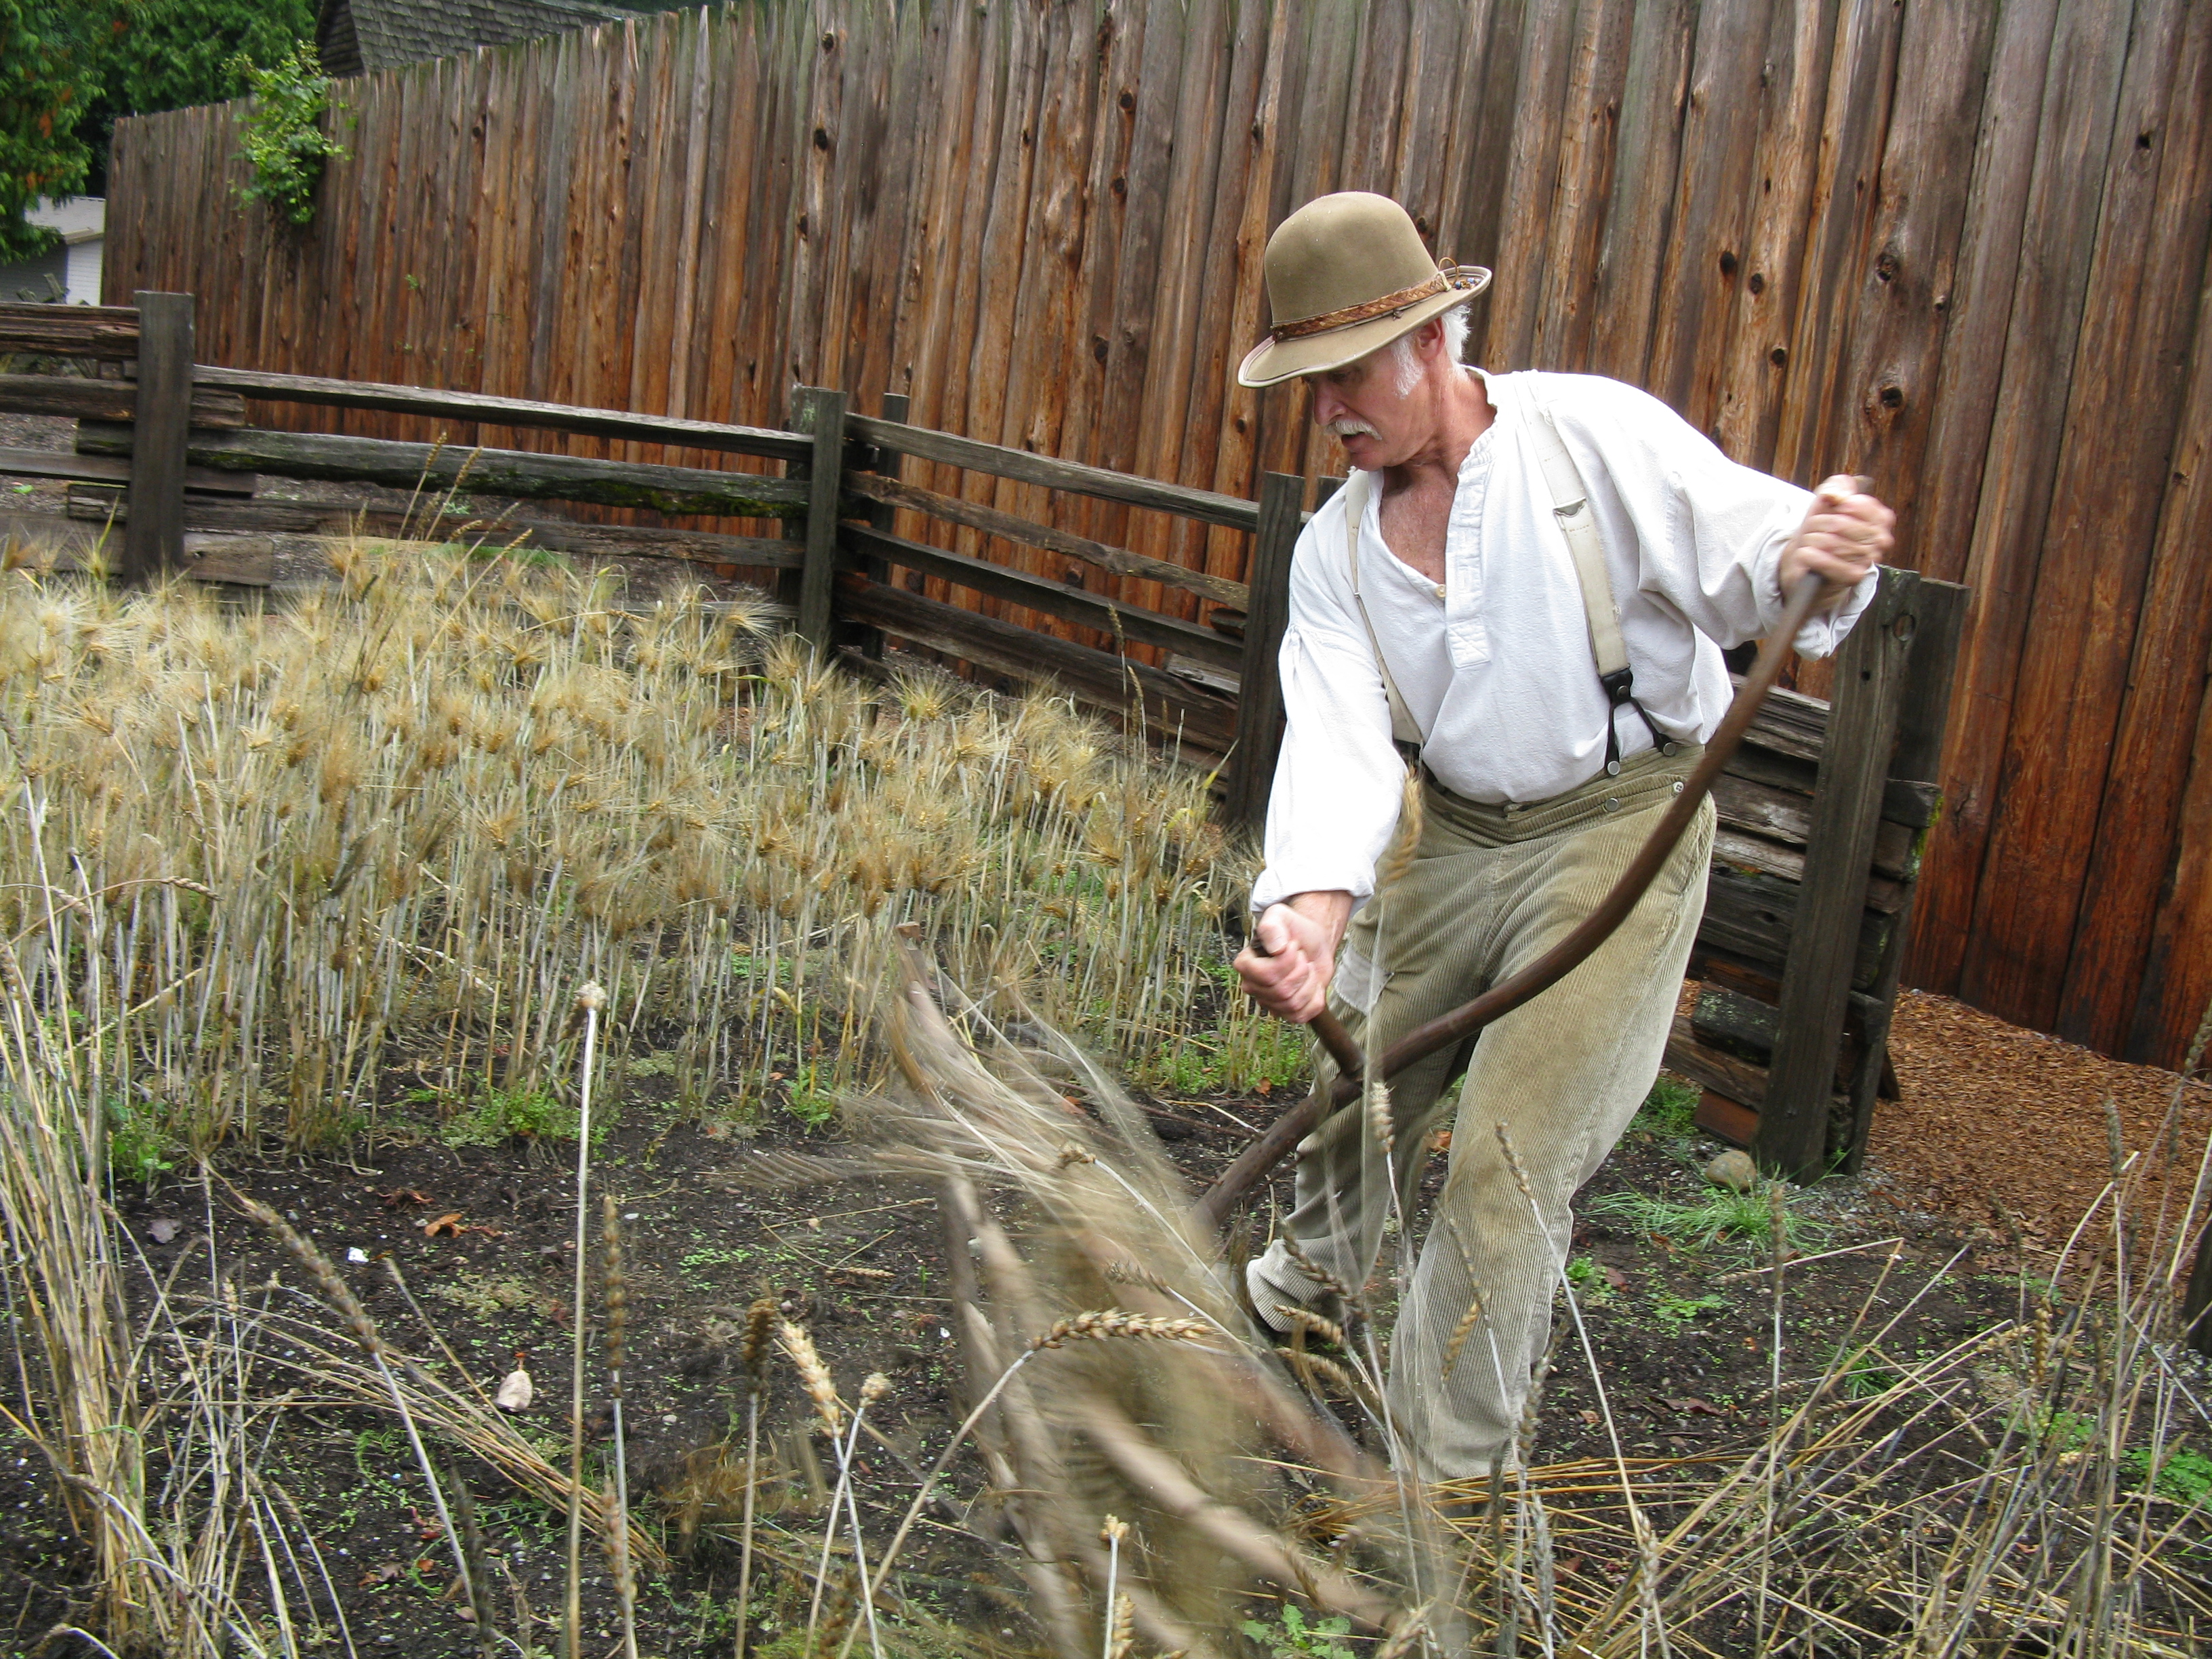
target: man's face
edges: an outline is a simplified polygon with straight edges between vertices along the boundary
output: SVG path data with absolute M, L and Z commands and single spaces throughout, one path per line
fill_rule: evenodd
M 1349 465 L 1368 471 L 1401 464 L 1414 453 L 1427 438 L 1428 410 L 1419 381 L 1403 390 L 1402 359 L 1389 345 L 1347 365 L 1311 376 L 1314 421 L 1342 444 Z

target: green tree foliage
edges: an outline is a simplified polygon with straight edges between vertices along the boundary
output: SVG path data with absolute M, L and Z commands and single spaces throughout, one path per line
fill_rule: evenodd
M 78 131 L 98 88 L 96 21 L 71 0 L 0 0 L 0 258 L 19 258 L 41 252 L 52 243 L 52 234 L 25 224 L 22 211 L 41 196 L 59 196 L 82 188 L 91 169 L 93 152 Z
M 104 189 L 106 152 L 114 122 L 125 116 L 231 100 L 252 91 L 252 74 L 283 64 L 298 43 L 313 38 L 316 0 L 0 0 L 0 258 L 23 257 L 45 246 L 50 237 L 23 224 L 22 210 L 39 197 Z
M 271 68 L 287 57 L 297 41 L 313 39 L 316 11 L 313 0 L 107 0 L 123 23 L 106 56 L 103 101 L 112 116 L 144 113 L 234 99 L 250 92 L 249 70 Z

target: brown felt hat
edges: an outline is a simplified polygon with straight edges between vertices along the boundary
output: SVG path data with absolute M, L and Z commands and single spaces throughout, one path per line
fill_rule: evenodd
M 1279 226 L 1267 243 L 1264 267 L 1273 324 L 1270 334 L 1246 356 L 1237 373 L 1239 384 L 1257 387 L 1344 366 L 1480 293 L 1491 282 L 1489 270 L 1439 263 L 1431 258 L 1407 210 L 1388 197 L 1356 191 L 1322 196 L 1300 208 Z

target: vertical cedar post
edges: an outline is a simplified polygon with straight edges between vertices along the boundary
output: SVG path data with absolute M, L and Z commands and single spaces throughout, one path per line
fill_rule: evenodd
M 2185 1291 L 2183 1311 L 2185 1342 L 2201 1354 L 2212 1355 L 2212 1226 L 2201 1231 L 2193 1265 Z
M 864 451 L 858 464 L 861 469 L 896 479 L 902 461 L 899 451 L 872 446 Z M 910 404 L 908 394 L 886 392 L 882 398 L 881 418 L 902 425 L 907 422 Z M 896 509 L 885 502 L 870 502 L 866 514 L 871 527 L 887 534 L 894 530 Z M 864 656 L 880 660 L 884 648 L 883 631 L 872 627 L 859 629 L 857 642 Z M 875 583 L 889 583 L 890 566 L 882 557 L 872 555 L 866 559 L 866 575 Z
M 1865 913 L 1866 890 L 1917 617 L 1917 574 L 1911 571 L 1883 569 L 1875 597 L 1838 653 L 1836 690 L 1817 775 L 1802 877 L 1781 987 L 1778 1030 L 1752 1152 L 1767 1172 L 1805 1184 L 1826 1174 L 1835 1071 Z
M 1933 787 L 1940 775 L 1940 762 L 1968 591 L 1965 586 L 1922 577 L 1907 621 L 1911 631 L 1889 780 Z M 1933 819 L 1917 829 L 1908 869 L 1916 873 L 1897 912 L 1893 915 L 1869 996 L 1875 1008 L 1866 1018 L 1863 1045 L 1850 1080 L 1850 1121 L 1841 1152 L 1840 1174 L 1856 1174 L 1863 1164 L 1877 1096 L 1886 1066 L 1887 1039 L 1910 938 L 1917 869 L 1933 828 Z
M 122 555 L 113 569 L 123 579 L 139 581 L 183 562 L 184 498 L 194 355 L 194 299 L 191 295 L 142 291 L 133 295 L 140 324 L 132 454 Z
M 793 429 L 812 437 L 812 453 L 808 462 L 793 465 L 788 476 L 806 478 L 811 487 L 803 530 L 804 552 L 797 582 L 784 584 L 786 596 L 796 601 L 795 630 L 819 653 L 826 655 L 832 650 L 831 620 L 847 398 L 844 392 L 814 387 L 796 387 L 792 398 Z
M 1304 480 L 1298 476 L 1269 472 L 1264 475 L 1259 501 L 1258 521 L 1247 574 L 1248 596 L 1233 751 L 1228 771 L 1224 813 L 1229 822 L 1258 830 L 1262 826 L 1281 738 L 1283 708 L 1277 661 L 1287 620 L 1287 590 L 1291 558 L 1300 531 Z

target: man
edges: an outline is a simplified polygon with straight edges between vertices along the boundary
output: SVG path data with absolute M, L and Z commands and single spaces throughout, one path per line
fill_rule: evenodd
M 1826 578 L 1830 602 L 1796 641 L 1809 654 L 1832 651 L 1871 597 L 1893 522 L 1888 508 L 1836 477 L 1814 495 L 1734 464 L 1665 406 L 1630 386 L 1589 376 L 1488 374 L 1460 364 L 1467 305 L 1490 273 L 1432 263 L 1405 210 L 1384 197 L 1347 192 L 1309 203 L 1271 238 L 1264 267 L 1274 327 L 1238 371 L 1246 386 L 1306 379 L 1316 422 L 1341 442 L 1353 472 L 1299 538 L 1279 665 L 1288 729 L 1273 787 L 1252 947 L 1236 963 L 1250 994 L 1285 1018 L 1309 1022 L 1327 1003 L 1370 1053 L 1528 965 L 1598 904 L 1674 798 L 1731 697 L 1722 649 L 1769 631 L 1796 577 Z M 1445 1183 L 1399 1308 L 1388 1394 L 1394 1419 L 1425 1478 L 1476 1477 L 1512 1460 L 1571 1231 L 1570 1200 L 1620 1137 L 1656 1077 L 1703 904 L 1713 823 L 1709 802 L 1638 906 L 1585 964 L 1457 1054 L 1440 1054 L 1395 1079 L 1384 1112 L 1356 1104 L 1328 1118 L 1300 1147 L 1294 1210 L 1247 1277 L 1256 1310 L 1273 1324 L 1370 1279 L 1394 1207 L 1408 1241 L 1426 1137 L 1447 1121 L 1440 1091 L 1464 1066 Z M 1388 858 L 1415 744 L 1420 775 L 1419 826 Z

